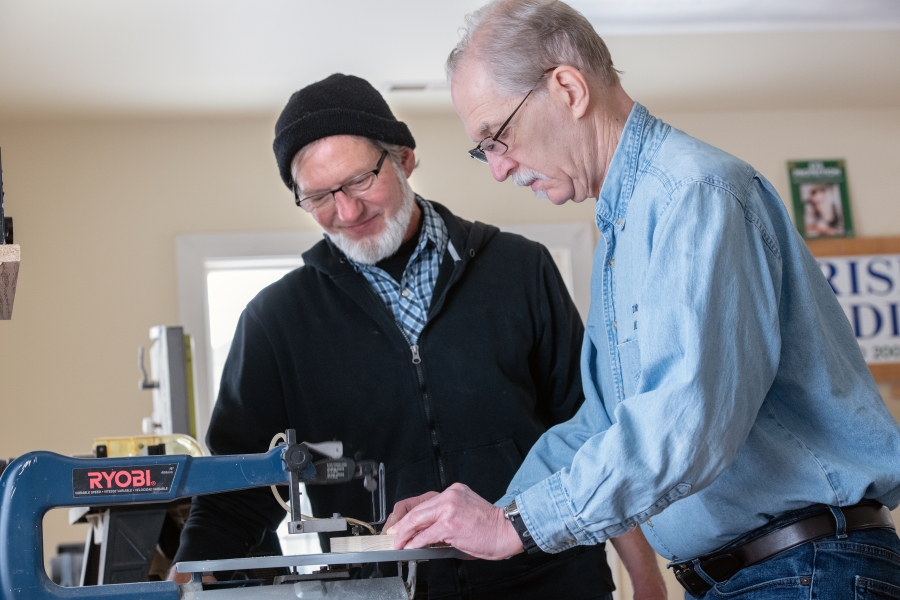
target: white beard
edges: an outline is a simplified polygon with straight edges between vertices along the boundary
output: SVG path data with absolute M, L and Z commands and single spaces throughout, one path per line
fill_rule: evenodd
M 514 172 L 512 176 L 513 183 L 518 186 L 530 186 L 531 183 L 536 180 L 549 180 L 549 177 L 537 171 L 523 168 Z M 537 197 L 543 199 L 548 199 L 548 195 L 546 190 L 540 190 L 533 192 Z
M 379 234 L 359 240 L 353 240 L 341 233 L 325 233 L 329 238 L 349 259 L 360 264 L 372 265 L 395 254 L 403 242 L 403 238 L 409 227 L 415 203 L 415 195 L 408 182 L 405 178 L 400 177 L 403 200 L 401 207 L 392 217 L 385 218 L 385 226 L 383 231 Z

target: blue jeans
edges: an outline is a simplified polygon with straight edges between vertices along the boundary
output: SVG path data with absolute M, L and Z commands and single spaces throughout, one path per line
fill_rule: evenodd
M 747 600 L 900 600 L 900 539 L 895 531 L 890 529 L 872 529 L 849 533 L 843 537 L 833 536 L 806 543 L 777 555 L 763 562 L 741 570 L 724 583 L 719 583 L 699 598 L 706 600 L 721 598 Z M 685 593 L 686 600 L 693 600 L 695 596 Z

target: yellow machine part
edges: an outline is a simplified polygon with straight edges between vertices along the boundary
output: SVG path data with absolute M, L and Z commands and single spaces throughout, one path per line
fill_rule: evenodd
M 170 435 L 154 435 L 127 437 L 96 438 L 93 442 L 93 449 L 96 456 L 97 446 L 106 445 L 108 457 L 121 457 L 140 456 L 144 447 L 165 444 L 166 455 L 186 454 L 197 457 L 202 456 L 203 452 L 198 442 L 190 436 L 182 434 L 172 434 Z

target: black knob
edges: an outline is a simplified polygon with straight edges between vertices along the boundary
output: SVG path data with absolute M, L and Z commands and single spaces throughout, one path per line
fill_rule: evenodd
M 289 470 L 298 471 L 304 468 L 310 462 L 310 456 L 306 448 L 302 445 L 295 445 L 290 447 L 286 450 L 283 458 Z

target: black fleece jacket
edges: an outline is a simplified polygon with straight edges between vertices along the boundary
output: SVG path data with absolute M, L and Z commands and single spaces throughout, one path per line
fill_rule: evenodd
M 492 503 L 502 496 L 528 450 L 546 429 L 573 416 L 583 400 L 578 363 L 584 328 L 548 251 L 539 244 L 484 224 L 464 221 L 434 202 L 446 224 L 459 260 L 445 252 L 426 324 L 415 350 L 409 346 L 386 306 L 365 279 L 327 239 L 303 254 L 304 265 L 262 291 L 242 313 L 226 364 L 207 439 L 209 448 L 216 454 L 263 453 L 276 433 L 294 427 L 300 441 L 342 440 L 346 456 L 385 462 L 388 504 L 462 481 Z M 613 588 L 603 546 L 573 549 L 560 554 L 519 555 L 501 562 L 442 560 L 424 564 L 420 579 L 426 581 L 429 598 L 595 598 Z M 267 488 L 195 498 L 176 560 L 197 560 L 243 556 L 283 519 L 284 513 Z M 307 486 L 315 515 L 340 514 L 371 521 L 372 499 L 359 482 L 332 486 Z

